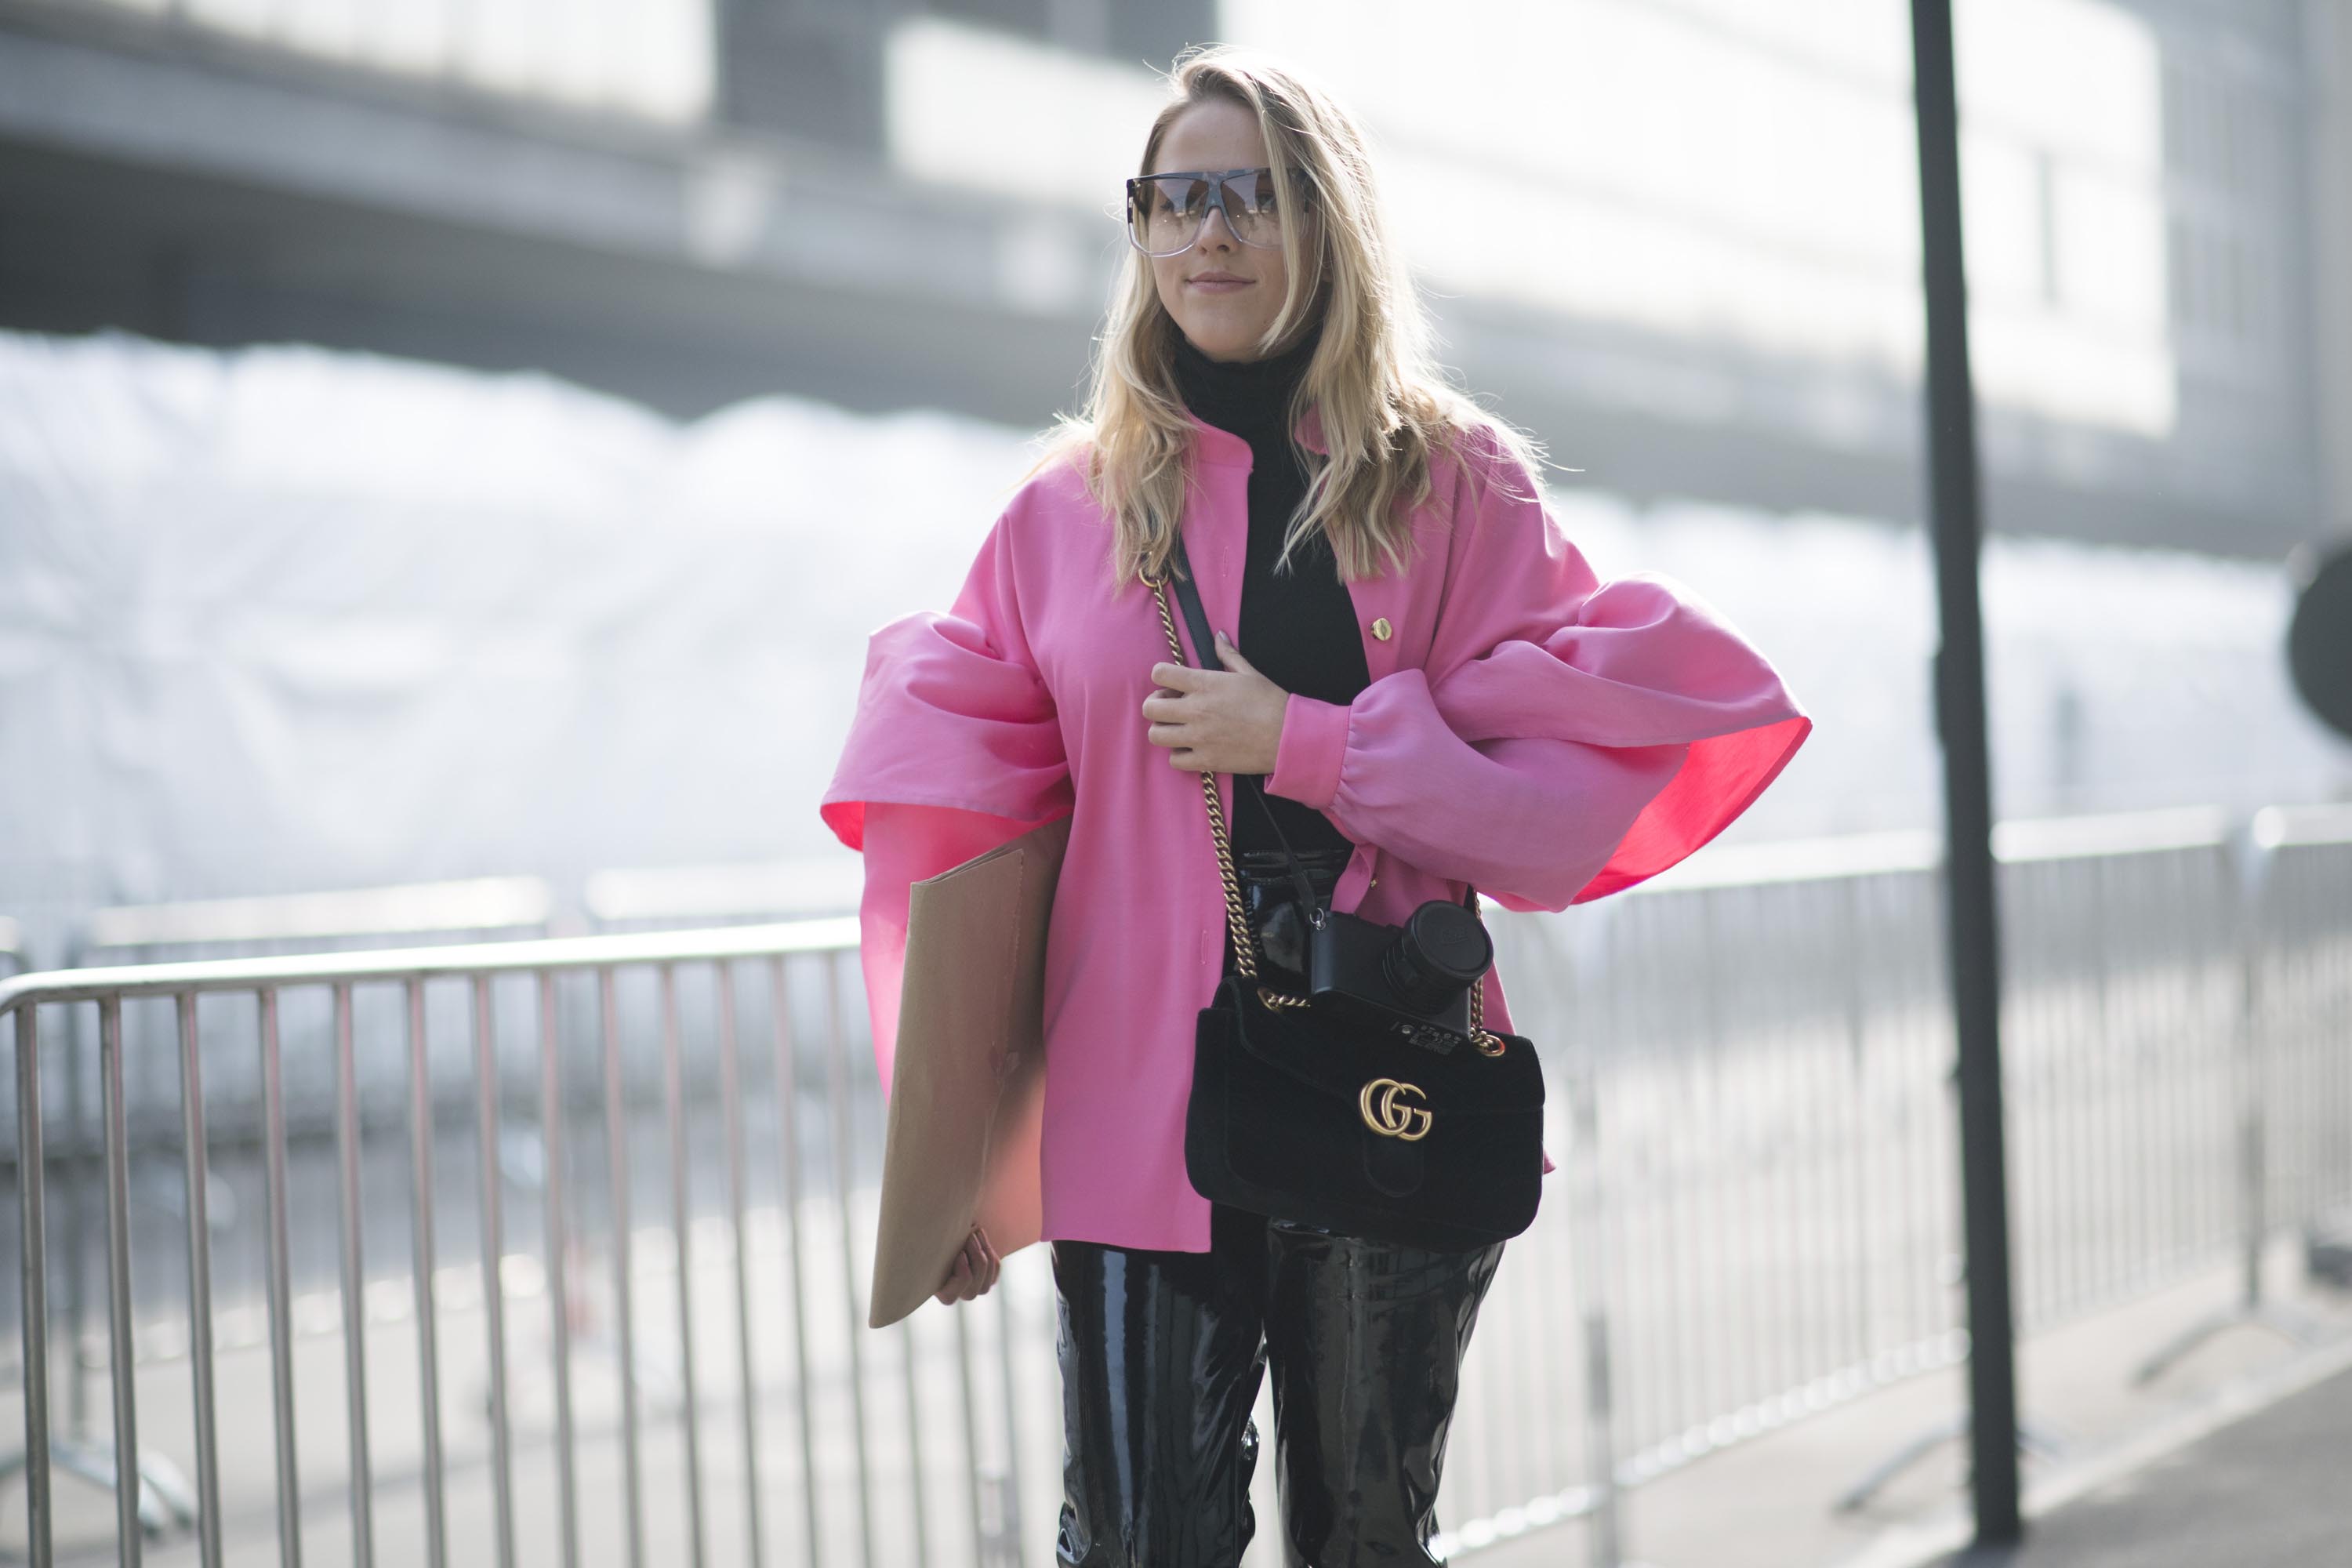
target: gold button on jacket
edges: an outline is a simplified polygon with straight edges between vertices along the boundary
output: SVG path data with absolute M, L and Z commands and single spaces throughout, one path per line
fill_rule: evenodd
M 1379 617 L 1372 623 L 1371 629 L 1373 636 L 1378 639 L 1383 641 L 1389 640 L 1392 634 L 1392 628 L 1387 617 Z

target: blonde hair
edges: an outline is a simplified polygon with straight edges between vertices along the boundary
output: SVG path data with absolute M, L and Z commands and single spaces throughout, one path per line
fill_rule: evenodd
M 1499 469 L 1516 458 L 1532 477 L 1543 461 L 1540 446 L 1450 385 L 1434 359 L 1427 311 L 1391 237 L 1363 132 L 1329 92 L 1258 54 L 1225 45 L 1187 48 L 1168 73 L 1172 96 L 1151 122 L 1138 173 L 1149 174 L 1171 121 L 1192 106 L 1222 97 L 1256 114 L 1278 190 L 1305 195 L 1286 211 L 1315 219 L 1284 223 L 1282 241 L 1289 288 L 1258 352 L 1294 342 L 1300 322 L 1318 338 L 1288 416 L 1293 429 L 1310 405 L 1318 410 L 1325 456 L 1301 448 L 1310 482 L 1286 529 L 1277 569 L 1318 529 L 1328 539 L 1343 581 L 1377 575 L 1382 560 L 1402 570 L 1411 552 L 1410 511 L 1431 495 L 1433 454 L 1477 431 L 1492 437 Z M 1167 574 L 1184 498 L 1185 458 L 1196 435 L 1175 380 L 1172 353 L 1181 331 L 1160 300 L 1149 258 L 1129 245 L 1127 271 L 1097 343 L 1084 411 L 1056 416 L 1031 476 L 1063 461 L 1076 465 L 1094 500 L 1115 520 L 1109 554 L 1115 586 Z

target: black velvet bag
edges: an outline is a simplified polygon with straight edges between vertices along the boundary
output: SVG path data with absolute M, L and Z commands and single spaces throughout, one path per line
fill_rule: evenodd
M 1252 868 L 1255 922 L 1242 895 L 1213 773 L 1201 774 L 1226 894 L 1234 963 L 1198 1017 L 1185 1140 L 1187 1173 L 1197 1192 L 1217 1203 L 1367 1239 L 1451 1251 L 1484 1247 L 1522 1233 L 1532 1221 L 1539 1198 L 1544 1081 L 1532 1041 L 1483 1028 L 1481 984 L 1467 984 L 1467 1039 L 1429 1017 L 1433 1026 L 1383 1027 L 1310 973 L 1280 976 L 1304 991 L 1279 989 L 1260 973 L 1260 928 L 1283 907 L 1265 892 L 1279 877 Z M 1179 541 L 1177 590 L 1197 647 L 1214 646 Z M 1333 919 L 1307 876 L 1294 865 L 1298 898 L 1287 912 L 1293 921 Z M 1186 663 L 1162 582 L 1153 585 L 1174 662 Z M 1255 775 L 1240 775 L 1234 787 L 1263 787 Z M 1475 920 L 1476 889 L 1468 889 L 1465 901 Z

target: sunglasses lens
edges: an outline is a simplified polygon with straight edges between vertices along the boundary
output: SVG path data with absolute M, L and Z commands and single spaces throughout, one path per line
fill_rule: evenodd
M 1145 179 L 1135 184 L 1129 217 L 1136 243 L 1150 255 L 1163 256 L 1179 253 L 1192 245 L 1209 201 L 1209 186 L 1206 181 L 1187 178 Z
M 1224 183 L 1227 216 L 1238 239 L 1246 244 L 1268 247 L 1280 244 L 1281 215 L 1272 177 L 1254 171 L 1232 177 Z
M 1177 254 L 1192 247 L 1201 232 L 1213 202 L 1209 182 L 1187 175 L 1139 179 L 1132 184 L 1128 220 L 1133 243 L 1149 255 L 1162 257 Z M 1223 184 L 1224 212 L 1236 239 L 1246 245 L 1271 247 L 1280 245 L 1282 218 L 1271 180 L 1253 171 L 1228 177 Z

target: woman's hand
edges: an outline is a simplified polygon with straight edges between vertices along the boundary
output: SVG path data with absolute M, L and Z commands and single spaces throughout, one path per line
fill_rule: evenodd
M 981 1228 L 975 1226 L 935 1298 L 944 1305 L 979 1297 L 992 1288 L 1000 1274 L 1001 1261 Z
M 1150 672 L 1160 688 L 1141 703 L 1142 715 L 1152 721 L 1146 736 L 1151 743 L 1171 749 L 1170 764 L 1195 773 L 1270 774 L 1275 769 L 1288 694 L 1249 664 L 1221 630 L 1215 634 L 1216 650 L 1226 668 L 1218 671 L 1161 660 Z

